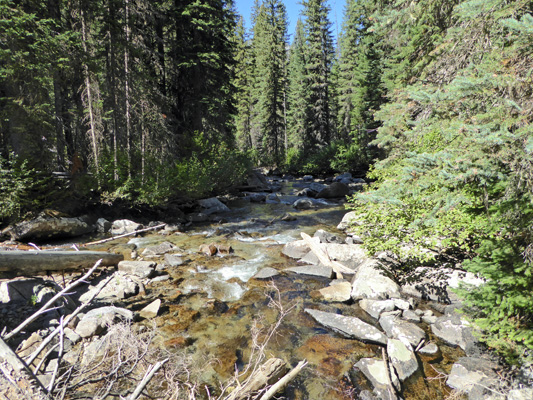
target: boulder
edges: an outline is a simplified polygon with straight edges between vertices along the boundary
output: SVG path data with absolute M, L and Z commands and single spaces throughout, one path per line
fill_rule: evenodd
M 161 299 L 157 299 L 152 302 L 139 311 L 139 316 L 142 318 L 146 319 L 155 318 L 158 314 L 161 304 Z
M 363 247 L 360 245 L 356 245 L 333 243 L 322 243 L 320 246 L 328 255 L 332 260 L 338 261 L 352 269 L 355 269 L 361 265 L 367 262 L 371 261 Z
M 266 199 L 266 194 L 264 193 L 246 193 L 245 196 L 245 198 L 249 198 L 251 202 L 256 203 L 261 203 L 265 201 Z
M 298 267 L 293 267 L 287 268 L 282 271 L 286 272 L 290 272 L 302 275 L 307 275 L 327 278 L 332 279 L 334 275 L 334 272 L 332 268 L 320 264 L 318 265 L 309 265 Z
M 447 385 L 461 392 L 468 394 L 469 400 L 482 400 L 487 398 L 491 393 L 491 388 L 497 385 L 498 381 L 498 376 L 495 371 L 498 367 L 497 363 L 478 357 L 462 357 L 454 364 L 446 382 Z
M 347 172 L 348 173 L 343 173 L 336 176 L 333 179 L 334 182 L 340 182 L 344 180 L 347 180 L 352 181 L 353 178 L 351 173 Z
M 395 338 L 409 343 L 414 349 L 418 346 L 420 342 L 426 338 L 426 334 L 423 329 L 412 323 L 402 320 L 396 315 L 382 315 L 379 320 L 380 325 L 390 338 Z
M 371 358 L 361 358 L 355 365 L 365 376 L 370 381 L 378 395 L 379 399 L 386 400 L 390 399 L 388 392 L 390 379 L 388 375 L 388 369 L 385 361 Z M 398 390 L 400 387 L 400 383 L 393 370 L 391 371 L 392 383 Z
M 283 254 L 291 258 L 299 259 L 304 257 L 310 250 L 309 246 L 305 242 L 304 240 L 298 240 L 285 244 L 282 250 L 282 254 Z
M 337 229 L 342 230 L 340 231 L 345 231 L 349 230 L 350 226 L 353 225 L 360 225 L 359 218 L 359 214 L 355 211 L 351 211 L 344 215 L 344 216 L 339 224 L 338 223 Z
M 392 299 L 386 300 L 379 300 L 363 299 L 359 301 L 359 305 L 362 309 L 374 318 L 379 319 L 380 315 L 384 312 L 393 311 L 395 308 L 395 304 Z
M 383 266 L 376 260 L 369 260 L 359 266 L 352 283 L 352 299 L 357 300 L 365 298 L 372 299 L 378 299 L 399 298 L 401 297 L 399 285 L 388 276 L 389 275 Z
M 330 243 L 343 244 L 344 242 L 343 238 L 342 238 L 338 235 L 331 233 L 321 229 L 319 229 L 314 233 L 313 237 L 318 237 L 320 241 L 320 243 Z
M 86 313 L 80 320 L 75 329 L 75 333 L 84 338 L 90 337 L 102 333 L 106 328 L 106 327 L 114 323 L 118 319 L 133 320 L 133 313 L 127 309 L 110 306 L 93 309 Z
M 418 363 L 412 347 L 409 343 L 405 343 L 397 339 L 389 339 L 387 345 L 387 354 L 396 372 L 396 374 L 401 381 L 404 381 L 418 370 Z
M 276 269 L 269 267 L 265 267 L 258 271 L 253 277 L 255 279 L 269 279 L 279 275 L 279 273 Z
M 111 234 L 114 236 L 131 233 L 143 228 L 143 225 L 127 219 L 123 219 L 121 220 L 117 220 L 113 222 L 111 230 Z
M 206 215 L 210 215 L 216 213 L 226 212 L 230 211 L 229 207 L 228 207 L 223 203 L 219 200 L 217 198 L 213 197 L 214 198 L 203 199 L 198 201 L 199 204 L 203 209 L 202 213 Z
M 144 279 L 145 278 L 150 278 L 154 274 L 156 265 L 158 265 L 154 262 L 144 261 L 121 261 L 118 265 L 118 270 L 127 274 L 134 275 Z
M 105 302 L 112 302 L 132 296 L 139 292 L 139 285 L 128 276 L 125 272 L 117 271 L 109 282 L 100 292 L 95 299 Z M 104 281 L 102 281 L 95 286 L 90 286 L 87 292 L 80 296 L 79 301 L 82 302 L 88 301 L 96 291 L 103 287 Z
M 473 330 L 469 323 L 458 314 L 453 312 L 453 314 L 440 316 L 431 327 L 433 334 L 447 343 L 454 346 L 458 346 L 462 349 L 469 355 L 473 355 L 478 353 L 477 340 L 473 334 Z
M 344 197 L 350 194 L 350 189 L 346 184 L 339 182 L 335 182 L 330 185 L 324 189 L 317 193 L 316 198 L 323 198 L 327 199 L 338 198 Z
M 22 222 L 3 231 L 10 235 L 12 240 L 20 241 L 23 240 L 46 240 L 60 238 L 68 238 L 80 236 L 94 231 L 95 227 L 88 222 L 86 218 L 49 217 L 44 215 L 32 220 Z
M 313 201 L 307 198 L 303 198 L 295 201 L 292 205 L 295 209 L 301 210 L 305 210 L 310 209 L 314 207 L 314 205 Z
M 266 177 L 265 177 L 263 173 L 256 169 L 249 172 L 246 181 L 247 186 L 249 186 L 253 188 L 258 189 L 264 190 L 269 188 L 268 181 Z
M 351 284 L 348 282 L 342 282 L 334 284 L 319 290 L 320 295 L 325 301 L 332 302 L 345 302 L 350 300 L 351 288 Z
M 99 233 L 105 233 L 109 232 L 112 227 L 112 223 L 107 220 L 103 218 L 98 218 L 98 220 L 96 222 L 96 231 Z
M 309 314 L 319 323 L 334 331 L 339 333 L 344 336 L 357 339 L 362 341 L 381 344 L 384 345 L 387 343 L 387 338 L 379 329 L 355 317 L 350 317 L 332 313 L 311 309 L 304 309 Z
M 20 278 L 15 280 L 3 281 L 0 285 L 0 302 L 5 304 L 13 302 L 20 302 L 28 304 L 38 305 L 47 301 L 54 296 L 58 292 L 62 290 L 55 282 L 38 278 L 34 278 L 28 279 Z
M 156 245 L 151 245 L 146 247 L 141 254 L 144 256 L 160 256 L 172 251 L 176 251 L 177 247 L 173 244 L 166 241 Z
M 296 192 L 295 195 L 299 196 L 300 197 L 307 197 L 314 198 L 317 192 L 316 192 L 309 188 L 303 188 L 303 189 Z
M 327 185 L 322 184 L 320 183 L 314 182 L 309 185 L 309 189 L 316 193 L 318 193 L 327 188 Z
M 481 285 L 484 281 L 472 273 L 450 268 L 439 268 L 419 267 L 410 273 L 406 280 L 407 283 L 402 286 L 402 292 L 410 296 L 450 304 L 457 301 L 459 297 L 449 289 L 458 288 L 461 283 L 470 284 L 476 286 Z

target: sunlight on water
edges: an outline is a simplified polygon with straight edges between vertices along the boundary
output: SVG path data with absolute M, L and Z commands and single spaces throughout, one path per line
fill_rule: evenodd
M 260 254 L 253 259 L 244 261 L 230 266 L 226 266 L 221 268 L 216 271 L 213 275 L 220 277 L 221 280 L 227 281 L 233 278 L 239 278 L 242 282 L 246 282 L 257 273 L 258 269 L 262 266 L 262 262 L 266 259 L 266 254 Z

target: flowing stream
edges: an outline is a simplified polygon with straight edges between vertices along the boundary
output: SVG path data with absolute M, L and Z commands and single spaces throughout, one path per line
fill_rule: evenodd
M 271 267 L 281 271 L 298 263 L 280 253 L 284 244 L 300 238 L 300 231 L 313 235 L 318 228 L 340 234 L 335 228 L 346 212 L 343 205 L 333 202 L 325 202 L 310 210 L 295 210 L 291 205 L 295 198 L 294 192 L 300 188 L 298 183 L 285 183 L 276 204 L 254 203 L 237 199 L 228 204 L 232 211 L 223 217 L 227 222 L 197 226 L 187 232 L 164 236 L 159 233 L 152 233 L 142 237 L 122 240 L 102 245 L 98 249 L 124 253 L 127 258 L 135 247 L 140 255 L 146 246 L 168 241 L 179 247 L 179 254 L 187 261 L 184 265 L 167 269 L 171 279 L 146 285 L 146 294 L 128 300 L 131 308 L 138 310 L 156 298 L 162 299 L 163 312 L 155 320 L 160 333 L 160 345 L 191 356 L 199 368 L 197 372 L 201 382 L 215 388 L 233 376 L 236 367 L 241 371 L 248 362 L 253 344 L 252 335 L 260 344 L 265 338 L 266 331 L 280 319 L 280 309 L 271 305 L 270 297 L 280 303 L 285 311 L 290 309 L 266 347 L 266 357 L 280 357 L 293 366 L 305 358 L 310 364 L 286 389 L 285 396 L 289 399 L 357 399 L 361 390 L 372 389 L 362 374 L 352 367 L 362 357 L 382 358 L 381 347 L 346 338 L 325 329 L 304 312 L 306 307 L 358 317 L 377 326 L 377 321 L 370 317 L 355 304 L 326 303 L 315 294 L 317 290 L 329 285 L 329 279 L 284 273 L 266 281 L 251 278 L 262 268 Z M 439 360 L 421 361 L 421 369 L 404 384 L 403 399 L 445 399 L 449 392 L 442 374 L 449 372 L 453 363 L 462 353 L 435 340 L 428 329 L 428 336 L 440 345 L 442 356 Z M 198 251 L 200 245 L 209 243 L 231 246 L 234 252 L 221 256 L 208 256 Z M 297 220 L 285 222 L 279 218 L 289 212 Z

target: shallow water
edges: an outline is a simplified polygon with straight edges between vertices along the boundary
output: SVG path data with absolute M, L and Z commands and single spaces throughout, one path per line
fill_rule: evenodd
M 280 253 L 284 244 L 299 238 L 302 231 L 312 235 L 318 229 L 336 232 L 335 227 L 346 212 L 342 204 L 329 203 L 311 210 L 297 211 L 287 204 L 257 204 L 239 200 L 228 203 L 232 212 L 224 216 L 227 223 L 199 225 L 187 232 L 164 236 L 154 232 L 138 238 L 120 240 L 102 245 L 99 249 L 121 252 L 128 258 L 134 247 L 140 255 L 145 246 L 168 241 L 181 248 L 179 252 L 188 262 L 184 265 L 168 270 L 171 280 L 148 285 L 146 295 L 130 299 L 136 309 L 156 298 L 161 298 L 165 312 L 155 320 L 161 332 L 159 343 L 169 349 L 192 355 L 196 363 L 201 366 L 198 379 L 216 391 L 219 383 L 231 378 L 236 368 L 243 369 L 250 360 L 250 350 L 253 346 L 252 331 L 257 328 L 256 341 L 262 342 L 268 330 L 283 316 L 281 323 L 266 347 L 266 355 L 282 358 L 292 366 L 305 357 L 310 365 L 285 390 L 285 399 L 356 399 L 361 390 L 370 388 L 366 379 L 352 367 L 361 357 L 381 357 L 381 347 L 342 337 L 320 326 L 302 310 L 309 308 L 355 316 L 377 326 L 377 322 L 354 304 L 326 303 L 316 299 L 312 292 L 329 285 L 329 280 L 307 276 L 283 274 L 267 282 L 251 279 L 262 267 L 270 267 L 280 270 L 298 264 Z M 453 363 L 462 353 L 439 343 L 443 353 L 442 360 L 430 363 L 420 361 L 423 371 L 410 378 L 404 386 L 403 398 L 408 399 L 444 399 L 449 392 L 439 374 L 449 372 Z M 233 254 L 210 257 L 198 252 L 200 244 L 220 243 L 233 248 Z M 300 185 L 295 183 L 283 187 L 283 194 L 290 194 Z M 278 220 L 286 213 L 296 216 L 297 221 L 285 222 Z M 278 307 L 272 307 L 270 297 L 278 303 Z M 284 310 L 292 310 L 284 316 Z

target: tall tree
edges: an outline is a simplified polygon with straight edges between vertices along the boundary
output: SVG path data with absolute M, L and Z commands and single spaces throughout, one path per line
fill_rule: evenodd
M 326 0 L 303 0 L 305 23 L 305 28 L 307 41 L 306 68 L 306 78 L 309 89 L 309 103 L 311 108 L 310 119 L 310 128 L 313 133 L 313 145 L 327 145 L 334 138 L 335 128 L 331 113 L 331 104 L 333 100 L 331 94 L 331 70 L 334 54 L 333 40 L 331 30 L 331 24 L 328 17 L 329 9 Z

